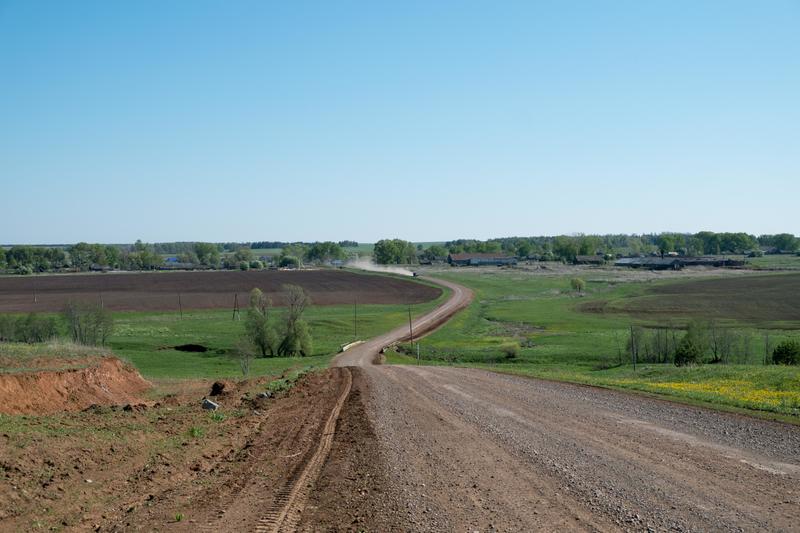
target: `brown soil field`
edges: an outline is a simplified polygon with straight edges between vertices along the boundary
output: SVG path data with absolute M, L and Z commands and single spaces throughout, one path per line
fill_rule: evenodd
M 315 305 L 351 304 L 355 299 L 360 304 L 414 304 L 433 300 L 441 294 L 441 289 L 408 280 L 393 277 L 361 274 L 339 270 L 313 270 L 309 271 L 235 271 L 128 273 L 53 275 L 29 277 L 0 277 L 0 312 L 58 312 L 69 300 L 102 302 L 106 308 L 119 311 L 179 310 L 179 300 L 184 309 L 232 308 L 237 293 L 240 306 L 247 306 L 247 293 L 256 286 L 269 295 L 275 305 L 282 305 L 282 285 L 295 284 L 306 289 Z
M 722 278 L 689 280 L 660 284 L 647 288 L 643 295 L 608 301 L 593 301 L 580 305 L 578 309 L 589 312 L 617 312 L 626 313 L 645 319 L 680 316 L 738 320 L 763 324 L 771 322 L 793 323 L 800 322 L 800 274 L 776 274 L 772 275 L 752 275 Z

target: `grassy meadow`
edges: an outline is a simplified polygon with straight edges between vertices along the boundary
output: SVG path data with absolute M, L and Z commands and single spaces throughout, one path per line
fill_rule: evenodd
M 761 257 L 746 259 L 746 262 L 749 267 L 759 269 L 775 269 L 800 270 L 800 255 L 782 254 L 784 255 L 765 255 Z
M 235 317 L 230 309 L 168 311 L 119 311 L 113 313 L 114 327 L 107 346 L 116 355 L 132 363 L 144 377 L 151 380 L 210 379 L 242 376 L 237 348 L 243 344 L 246 307 Z M 357 331 L 354 331 L 354 305 L 310 306 L 303 317 L 308 322 L 313 340 L 313 355 L 306 357 L 256 357 L 251 361 L 250 376 L 275 375 L 308 367 L 325 367 L 344 344 L 382 334 L 407 322 L 409 305 L 362 304 L 355 307 Z M 75 346 L 62 342 L 45 344 L 22 344 L 0 343 L 0 366 L 7 370 L 25 368 L 25 360 L 46 357 L 53 359 L 72 357 Z M 411 306 L 412 316 L 423 314 L 436 306 L 449 295 L 445 290 L 436 300 Z M 203 352 L 178 351 L 175 347 L 187 344 L 201 345 L 207 349 Z M 271 312 L 282 315 L 282 308 L 277 307 Z M 374 276 L 379 274 L 362 273 L 366 276 Z
M 234 377 L 241 374 L 235 349 L 243 337 L 244 327 L 244 310 L 241 320 L 234 320 L 231 310 L 199 310 L 184 312 L 182 316 L 175 312 L 115 312 L 115 328 L 109 344 L 115 354 L 133 363 L 144 377 L 151 379 L 164 379 Z M 252 363 L 251 375 L 278 374 L 288 369 L 309 366 L 326 366 L 342 345 L 354 340 L 353 305 L 343 306 L 313 306 L 306 311 L 305 318 L 309 323 L 313 339 L 313 355 L 309 357 L 295 357 L 255 358 Z M 408 318 L 408 307 L 403 305 L 359 305 L 357 309 L 357 338 L 366 338 L 377 335 L 403 324 Z M 182 352 L 173 348 L 185 344 L 198 344 L 207 348 L 206 352 Z M 412 314 L 421 314 L 437 305 L 437 301 L 412 306 Z
M 450 364 L 480 367 L 536 377 L 641 391 L 666 397 L 736 409 L 740 408 L 796 417 L 800 416 L 800 368 L 764 364 L 765 352 L 785 338 L 800 338 L 800 318 L 793 288 L 800 280 L 797 274 L 778 274 L 768 278 L 745 275 L 707 280 L 688 278 L 642 281 L 606 270 L 584 270 L 575 273 L 587 282 L 583 294 L 571 289 L 570 276 L 562 273 L 545 275 L 519 270 L 487 269 L 454 269 L 435 275 L 472 287 L 476 296 L 471 306 L 439 330 L 421 341 L 422 364 Z M 733 334 L 734 347 L 726 364 L 708 364 L 679 368 L 670 363 L 647 363 L 640 360 L 634 371 L 627 346 L 631 325 L 648 331 L 669 325 L 679 337 L 689 320 L 712 320 Z M 387 356 L 390 363 L 416 363 L 409 346 L 402 346 Z M 753 316 L 752 308 L 761 312 Z

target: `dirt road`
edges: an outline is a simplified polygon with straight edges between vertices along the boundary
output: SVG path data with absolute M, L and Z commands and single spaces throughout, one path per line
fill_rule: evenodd
M 339 358 L 336 364 L 356 366 L 354 384 L 360 402 L 349 401 L 329 458 L 303 522 L 305 528 L 432 531 L 635 530 L 744 530 L 797 531 L 800 527 L 800 427 L 695 408 L 613 391 L 514 377 L 470 369 L 371 365 L 380 348 L 407 335 L 407 329 L 400 329 L 357 347 Z M 454 293 L 448 304 L 414 325 L 421 331 L 469 302 L 469 290 L 444 282 Z

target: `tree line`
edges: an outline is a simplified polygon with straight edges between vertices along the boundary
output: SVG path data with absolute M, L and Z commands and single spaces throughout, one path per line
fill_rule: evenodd
M 601 255 L 611 257 L 619 255 L 634 255 L 675 252 L 687 256 L 758 253 L 762 247 L 785 253 L 796 253 L 800 248 L 800 239 L 789 233 L 756 236 L 745 233 L 715 232 L 704 231 L 693 234 L 669 233 L 633 235 L 621 234 L 595 235 L 571 235 L 497 238 L 485 240 L 459 239 L 424 247 L 399 239 L 384 239 L 376 243 L 373 258 L 378 264 L 406 264 L 429 260 L 443 260 L 448 254 L 463 253 L 500 253 L 524 259 L 528 258 L 549 261 L 561 261 L 572 262 L 580 255 Z
M 249 247 L 253 249 L 275 249 L 284 248 L 291 245 L 310 245 L 315 243 L 292 242 L 274 241 L 257 241 L 255 242 L 249 243 Z M 358 242 L 351 240 L 342 240 L 337 243 L 340 247 L 345 248 L 349 247 L 354 248 L 359 246 Z
M 70 301 L 65 306 L 59 318 L 50 314 L 35 313 L 19 316 L 0 314 L 0 342 L 7 342 L 38 343 L 47 342 L 62 337 L 66 337 L 78 344 L 93 346 L 106 346 L 115 326 L 112 313 L 99 304 Z
M 383 239 L 374 244 L 373 259 L 380 264 L 412 264 L 422 261 L 444 260 L 451 253 L 501 253 L 524 259 L 573 262 L 578 255 L 633 255 L 675 252 L 685 256 L 758 253 L 762 247 L 784 253 L 797 253 L 800 248 L 800 239 L 789 233 L 754 236 L 746 233 L 719 233 L 703 231 L 694 234 L 670 233 L 631 235 L 624 234 L 515 237 L 496 238 L 487 240 L 459 239 L 425 247 L 400 239 Z M 293 243 L 274 241 L 243 243 L 182 242 L 147 244 L 139 240 L 131 245 L 77 243 L 69 246 L 38 246 L 20 245 L 0 250 L 0 270 L 23 274 L 39 272 L 70 270 L 84 271 L 96 268 L 131 270 L 151 270 L 164 267 L 163 254 L 174 254 L 180 265 L 206 268 L 247 269 L 264 267 L 263 261 L 252 254 L 254 249 L 282 248 L 275 262 L 281 267 L 298 267 L 306 263 L 322 263 L 345 259 L 348 255 L 345 248 L 358 246 L 356 241 Z
M 164 268 L 168 265 L 161 254 L 166 250 L 172 250 L 178 267 L 218 269 L 259 269 L 265 267 L 265 262 L 256 257 L 251 246 L 247 244 L 241 244 L 234 248 L 228 245 L 203 242 L 159 244 L 147 244 L 139 240 L 131 245 L 113 245 L 83 242 L 67 246 L 47 247 L 24 245 L 14 246 L 6 250 L 0 249 L 0 270 L 20 274 L 60 271 L 88 271 L 94 269 L 148 270 Z M 324 242 L 286 244 L 276 262 L 283 266 L 301 266 L 305 263 L 323 263 L 348 257 L 342 243 Z M 349 245 L 354 241 L 342 241 Z
M 787 339 L 775 344 L 768 330 L 763 331 L 759 337 L 752 330 L 738 330 L 724 326 L 713 320 L 695 320 L 688 323 L 684 329 L 671 324 L 655 327 L 630 326 L 624 350 L 617 335 L 619 364 L 623 363 L 627 356 L 632 363 L 671 363 L 677 366 L 684 366 L 704 364 L 751 364 L 755 362 L 766 364 L 800 364 L 800 343 L 793 339 Z

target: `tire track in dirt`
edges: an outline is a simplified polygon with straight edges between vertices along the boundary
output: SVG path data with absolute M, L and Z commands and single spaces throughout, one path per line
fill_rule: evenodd
M 279 492 L 275 501 L 260 520 L 255 530 L 260 533 L 267 532 L 275 533 L 296 531 L 312 487 L 319 476 L 329 453 L 334 437 L 337 423 L 342 408 L 350 393 L 352 385 L 352 373 L 346 368 L 345 385 L 324 426 L 319 444 L 314 454 L 295 480 L 291 480 L 284 489 Z

